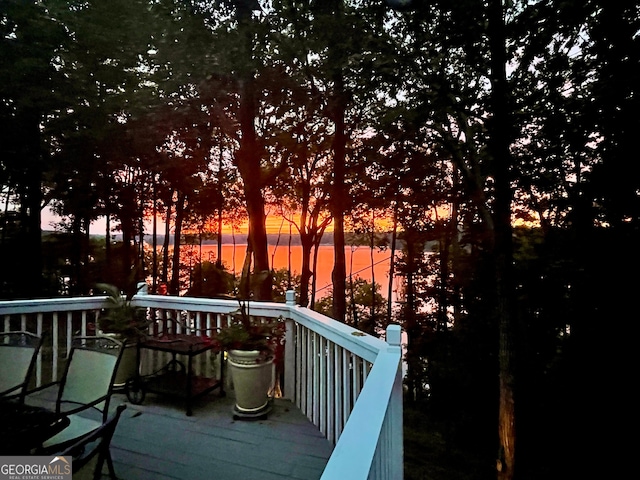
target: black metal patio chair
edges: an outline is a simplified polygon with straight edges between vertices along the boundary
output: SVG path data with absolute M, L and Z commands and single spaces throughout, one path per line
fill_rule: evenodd
M 109 406 L 113 391 L 113 384 L 124 346 L 122 342 L 110 337 L 95 336 L 91 337 L 74 337 L 61 380 L 29 391 L 24 402 L 29 404 L 48 391 L 56 392 L 55 412 L 70 419 L 67 427 L 46 441 L 38 451 L 43 454 L 59 451 L 102 426 L 110 415 Z
M 101 479 L 104 465 L 106 462 L 108 470 L 109 478 L 116 480 L 116 476 L 110 451 L 110 447 L 111 441 L 121 415 L 126 408 L 126 404 L 121 404 L 116 409 L 115 414 L 108 419 L 103 425 L 94 431 L 63 451 L 57 454 L 59 456 L 72 457 L 72 474 L 74 480 L 96 479 Z
M 22 402 L 28 387 L 34 367 L 38 353 L 42 345 L 43 337 L 37 335 L 26 331 L 10 331 L 0 333 L 0 399 L 5 400 L 15 400 Z

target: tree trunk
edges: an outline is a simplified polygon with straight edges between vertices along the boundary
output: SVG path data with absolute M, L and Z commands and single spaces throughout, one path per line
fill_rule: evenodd
M 301 234 L 300 237 L 302 252 L 301 280 L 300 285 L 300 291 L 299 304 L 303 306 L 307 306 L 309 302 L 309 293 L 310 283 L 313 273 L 310 267 L 311 261 L 311 255 L 314 242 L 313 240 L 313 236 L 308 234 Z M 301 228 L 306 228 L 303 224 Z
M 180 254 L 181 232 L 184 216 L 186 197 L 185 193 L 179 192 L 176 204 L 176 213 L 174 239 L 174 244 L 171 281 L 169 287 L 169 292 L 174 295 L 179 295 L 180 291 Z
M 158 265 L 157 246 L 157 184 L 155 171 L 152 175 L 152 198 L 153 204 L 152 213 L 153 217 L 152 222 L 152 279 L 151 292 L 155 294 L 157 291 Z
M 168 280 L 169 264 L 169 253 L 170 239 L 171 217 L 171 213 L 173 194 L 173 190 L 170 190 L 167 196 L 166 204 L 166 216 L 164 237 L 163 246 L 163 257 L 162 280 L 163 283 L 167 284 Z
M 90 291 L 90 287 L 88 279 L 90 274 L 89 270 L 90 266 L 90 224 L 91 222 L 89 218 L 84 218 L 83 221 L 84 226 L 83 231 L 82 243 L 83 253 L 82 257 L 83 259 L 83 273 L 81 285 L 81 294 L 86 295 Z
M 105 257 L 107 277 L 107 283 L 113 283 L 112 279 L 114 274 L 112 267 L 112 254 L 111 231 L 111 221 L 109 211 L 106 215 L 105 238 Z
M 397 217 L 398 203 L 394 200 L 393 219 L 392 234 L 390 250 L 389 273 L 388 298 L 387 299 L 387 322 L 391 323 L 392 319 L 393 295 L 393 285 L 395 273 L 395 255 L 397 239 L 398 218 Z
M 314 309 L 316 296 L 317 286 L 317 276 L 314 272 L 317 272 L 317 268 L 319 249 L 322 233 L 320 235 L 320 239 L 318 239 L 314 246 L 312 266 L 312 270 L 314 273 L 311 282 L 311 300 L 308 308 Z
M 250 67 L 246 71 L 240 73 L 239 85 L 240 99 L 239 115 L 241 134 L 240 147 L 236 155 L 236 163 L 243 182 L 249 220 L 249 242 L 253 251 L 254 269 L 250 284 L 254 299 L 267 301 L 272 299 L 272 277 L 269 264 L 265 214 L 264 207 L 261 160 L 261 153 L 256 141 L 255 120 L 257 109 L 255 98 L 254 73 Z M 240 25 L 244 25 L 245 38 L 243 55 L 249 65 L 251 61 L 252 43 L 252 32 L 249 26 L 251 19 L 251 7 L 241 2 L 236 2 L 236 16 Z
M 418 381 L 420 368 L 419 366 L 420 358 L 420 354 L 417 350 L 417 345 L 421 335 L 416 318 L 414 274 L 417 268 L 416 253 L 418 247 L 409 233 L 405 237 L 406 277 L 404 313 L 404 329 L 407 335 L 407 351 L 406 355 L 407 371 L 407 381 L 409 393 L 408 398 L 410 402 L 415 402 L 422 388 Z
M 368 324 L 363 331 L 375 336 L 376 322 L 377 322 L 376 315 L 376 300 L 375 277 L 375 263 L 374 259 L 375 239 L 375 210 L 372 209 L 372 227 L 370 243 L 370 253 L 371 275 L 371 293 L 370 316 Z
M 130 276 L 132 263 L 131 256 L 131 245 L 133 236 L 132 233 L 131 223 L 129 218 L 122 220 L 121 224 L 122 226 L 122 253 L 121 278 L 120 282 L 127 282 Z
M 222 214 L 223 214 L 222 202 L 220 202 L 218 211 L 217 238 L 217 255 L 215 264 L 217 269 L 222 269 L 223 264 L 222 263 L 222 235 L 223 218 Z
M 499 446 L 497 463 L 498 479 L 503 480 L 514 479 L 516 455 L 515 374 L 515 346 L 516 320 L 514 300 L 513 255 L 511 214 L 512 194 L 510 178 L 510 166 L 511 160 L 509 130 L 508 94 L 506 78 L 506 52 L 504 14 L 501 0 L 493 0 L 489 3 L 487 12 L 491 70 L 491 103 L 493 116 L 491 120 L 489 150 L 492 156 L 495 185 L 494 206 L 493 253 L 494 253 L 497 303 L 496 310 L 499 329 L 499 412 L 498 422 Z
M 82 272 L 82 262 L 81 221 L 78 216 L 73 216 L 71 224 L 71 242 L 72 248 L 71 259 L 71 263 L 73 270 L 73 275 L 69 289 L 69 293 L 73 296 L 81 295 L 80 287 Z
M 240 282 L 239 289 L 239 294 L 241 299 L 249 299 L 251 291 L 250 282 L 250 276 L 252 259 L 253 255 L 252 246 L 251 242 L 248 242 L 242 267 L 241 272 Z M 234 263 L 235 266 L 235 260 Z
M 24 193 L 21 197 L 21 228 L 24 233 L 24 257 L 29 259 L 24 264 L 24 268 L 16 273 L 18 291 L 21 296 L 31 298 L 40 296 L 42 291 L 42 256 L 41 233 L 42 183 L 42 152 L 40 146 L 39 114 L 27 114 L 25 125 L 27 131 L 28 145 L 25 145 L 25 157 L 24 161 L 25 171 Z
M 334 94 L 333 117 L 335 128 L 335 136 L 333 142 L 333 149 L 334 155 L 332 212 L 334 231 L 334 268 L 332 273 L 333 295 L 332 315 L 334 319 L 344 322 L 346 315 L 346 272 L 345 249 L 344 217 L 345 199 L 345 173 L 346 151 L 345 121 L 344 90 L 342 74 L 338 73 L 334 78 L 336 91 Z
M 247 188 L 247 181 L 245 178 L 245 195 L 248 210 L 250 229 L 249 241 L 251 244 L 254 259 L 253 266 L 254 268 L 250 284 L 254 299 L 268 301 L 272 300 L 272 277 L 270 269 L 268 254 L 268 240 L 266 230 L 266 218 L 264 212 L 264 200 L 261 189 L 258 185 L 251 185 L 254 181 L 249 181 L 250 186 Z M 243 178 L 254 176 L 255 178 L 255 173 L 250 173 L 245 170 Z

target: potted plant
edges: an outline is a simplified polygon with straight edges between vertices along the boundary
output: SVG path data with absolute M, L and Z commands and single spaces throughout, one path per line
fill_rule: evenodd
M 113 336 L 125 344 L 125 350 L 122 356 L 114 384 L 115 387 L 124 387 L 129 379 L 135 375 L 137 367 L 137 342 L 147 334 L 150 321 L 147 316 L 146 308 L 132 306 L 132 296 L 122 294 L 116 286 L 104 283 L 96 284 L 98 291 L 104 291 L 107 295 L 106 308 L 102 310 L 98 320 L 99 329 L 102 334 Z
M 241 303 L 239 310 L 233 313 L 230 324 L 222 329 L 217 335 L 216 340 L 227 353 L 227 363 L 235 394 L 234 418 L 265 418 L 271 408 L 270 392 L 274 387 L 273 365 L 277 355 L 282 355 L 282 348 L 285 330 L 285 323 L 282 317 L 270 321 L 253 318 L 249 315 L 245 304 Z

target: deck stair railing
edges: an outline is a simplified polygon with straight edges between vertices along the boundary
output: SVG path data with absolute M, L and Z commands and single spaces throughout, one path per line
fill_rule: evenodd
M 284 318 L 287 324 L 284 363 L 283 396 L 293 402 L 335 447 L 322 476 L 323 480 L 346 479 L 384 479 L 395 480 L 403 478 L 402 387 L 402 372 L 401 331 L 398 325 L 390 325 L 386 332 L 386 341 L 371 336 L 306 308 L 295 305 L 294 292 L 287 292 L 287 303 L 251 302 L 248 307 L 250 315 L 262 318 Z M 92 334 L 99 325 L 100 313 L 105 306 L 106 296 L 10 301 L 0 301 L 0 331 L 25 330 L 41 335 L 46 331 L 47 335 L 36 365 L 35 384 L 39 385 L 58 378 L 73 336 Z M 177 332 L 197 335 L 226 325 L 232 313 L 238 309 L 238 301 L 138 294 L 133 300 L 136 305 L 147 308 L 152 318 L 158 319 L 155 328 L 170 328 Z

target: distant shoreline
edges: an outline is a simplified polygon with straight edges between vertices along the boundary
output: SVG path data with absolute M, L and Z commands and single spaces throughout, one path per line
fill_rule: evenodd
M 267 243 L 271 246 L 285 246 L 289 245 L 294 246 L 301 246 L 300 235 L 291 235 L 287 234 L 267 234 Z M 222 245 L 247 245 L 247 234 L 236 234 L 235 236 L 230 234 L 222 234 Z M 197 235 L 183 235 L 183 239 L 182 246 L 193 245 L 200 245 Z M 320 245 L 325 246 L 333 246 L 333 234 L 330 232 L 324 234 Z M 165 234 L 157 234 L 156 239 L 157 245 L 164 245 Z M 202 245 L 217 245 L 217 241 L 214 237 L 213 239 L 202 240 Z M 49 231 L 42 231 L 42 236 L 55 235 L 63 235 L 63 232 Z M 152 244 L 152 233 L 145 233 L 144 238 L 145 244 Z M 112 240 L 117 241 L 122 241 L 122 233 L 116 233 L 112 235 Z M 104 239 L 106 235 L 98 234 L 91 234 L 90 237 L 97 240 Z M 347 245 L 350 245 L 349 240 L 349 234 L 347 231 L 346 235 Z M 174 239 L 171 235 L 169 244 L 174 245 Z M 390 243 L 391 233 L 387 234 Z M 377 236 L 383 236 L 384 234 L 378 232 Z

